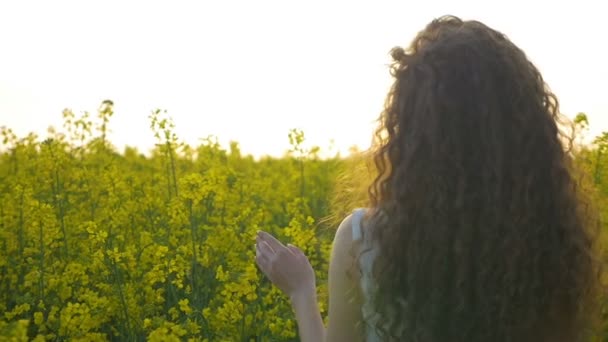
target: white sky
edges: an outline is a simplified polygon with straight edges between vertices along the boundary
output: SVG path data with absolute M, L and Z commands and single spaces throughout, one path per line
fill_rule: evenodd
M 396 45 L 406 45 L 429 20 L 444 14 L 454 14 L 466 19 L 477 19 L 505 33 L 529 55 L 560 99 L 563 112 L 572 116 L 580 111 L 587 112 L 591 122 L 591 135 L 608 129 L 607 54 L 608 30 L 599 1 L 396 1 L 265 1 L 109 1 L 54 1 L 0 0 L 0 125 L 11 126 L 20 136 L 32 131 L 44 135 L 48 126 L 61 126 L 61 109 L 68 107 L 76 111 L 95 111 L 103 99 L 114 100 L 116 113 L 111 123 L 113 141 L 120 149 L 126 144 L 147 150 L 154 142 L 147 118 L 153 108 L 167 109 L 177 125 L 178 136 L 190 143 L 197 144 L 198 139 L 211 134 L 218 136 L 221 142 L 239 140 L 244 153 L 280 155 L 288 146 L 287 131 L 294 127 L 303 129 L 310 143 L 327 147 L 331 138 L 343 152 L 354 144 L 366 148 L 371 138 L 372 124 L 381 108 L 390 80 L 386 66 L 390 48 Z

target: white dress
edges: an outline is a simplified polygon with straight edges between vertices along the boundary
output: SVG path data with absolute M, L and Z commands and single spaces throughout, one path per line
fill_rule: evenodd
M 378 254 L 378 246 L 376 242 L 372 242 L 371 237 L 371 227 L 367 227 L 364 233 L 361 222 L 365 213 L 365 209 L 355 209 L 352 215 L 352 231 L 353 241 L 357 241 L 362 240 L 360 252 L 364 250 L 359 259 L 359 263 L 361 271 L 361 275 L 360 284 L 363 297 L 362 314 L 365 326 L 366 342 L 378 342 L 382 341 L 375 328 L 379 320 L 378 315 L 371 302 L 371 298 L 377 286 L 372 277 L 372 269 L 374 260 Z M 386 326 L 391 322 L 385 322 L 384 325 Z M 403 329 L 399 332 L 403 335 Z

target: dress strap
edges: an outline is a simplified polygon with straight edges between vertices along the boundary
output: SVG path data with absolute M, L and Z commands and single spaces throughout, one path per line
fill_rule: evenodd
M 353 241 L 357 241 L 361 239 L 362 237 L 362 233 L 361 222 L 363 217 L 365 213 L 365 209 L 363 208 L 358 208 L 353 211 L 352 216 L 351 222 L 352 226 L 352 233 Z

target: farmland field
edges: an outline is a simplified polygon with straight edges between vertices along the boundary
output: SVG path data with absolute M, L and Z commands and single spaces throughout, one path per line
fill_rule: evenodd
M 8 128 L 3 128 L 0 161 L 0 335 L 18 341 L 104 341 L 108 340 L 149 341 L 296 341 L 297 331 L 293 314 L 286 298 L 263 277 L 254 262 L 254 235 L 260 228 L 302 248 L 315 267 L 322 316 L 327 317 L 327 263 L 336 223 L 353 208 L 365 204 L 364 187 L 344 177 L 362 168 L 352 157 L 319 158 L 317 149 L 303 149 L 303 132 L 289 131 L 292 152 L 282 158 L 255 158 L 241 155 L 236 142 L 226 151 L 213 138 L 196 147 L 183 145 L 173 133 L 171 122 L 158 110 L 151 117 L 151 131 L 158 139 L 157 147 L 147 157 L 131 147 L 119 154 L 106 139 L 111 113 L 110 109 L 94 117 L 82 117 L 64 111 L 64 134 L 52 132 L 49 138 L 14 136 Z M 589 175 L 591 192 L 600 208 L 606 208 L 605 199 L 608 194 L 608 183 L 604 175 L 608 138 L 599 137 L 593 148 L 576 150 L 577 166 Z

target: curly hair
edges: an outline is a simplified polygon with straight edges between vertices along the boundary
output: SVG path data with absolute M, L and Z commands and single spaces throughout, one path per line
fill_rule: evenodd
M 549 89 L 538 70 L 506 36 L 477 21 L 464 21 L 451 15 L 434 20 L 418 34 L 407 49 L 392 49 L 391 74 L 395 80 L 388 94 L 375 136 L 373 160 L 378 173 L 368 190 L 371 210 L 367 217 L 373 224 L 372 238 L 380 247 L 372 273 L 380 291 L 374 294 L 373 303 L 384 324 L 375 328 L 386 338 L 404 341 L 577 341 L 583 338 L 597 291 L 600 276 L 594 241 L 599 222 L 590 205 L 583 197 L 573 174 L 571 158 L 565 150 L 559 125 L 562 119 L 556 97 Z M 407 336 L 395 336 L 403 328 Z

